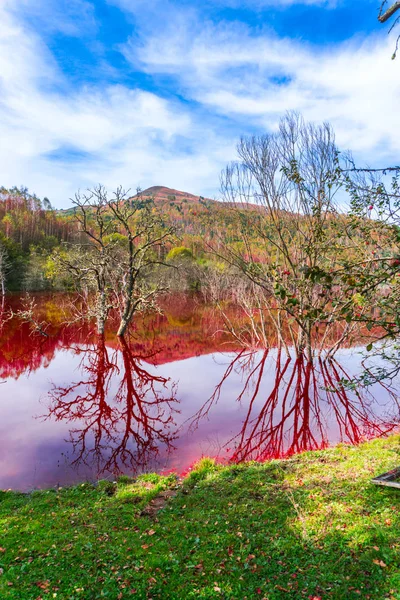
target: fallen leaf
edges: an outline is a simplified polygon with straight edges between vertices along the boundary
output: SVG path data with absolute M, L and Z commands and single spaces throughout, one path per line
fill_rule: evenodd
M 374 559 L 373 562 L 374 564 L 378 564 L 376 565 L 383 567 L 381 568 L 385 568 L 388 566 L 381 560 Z
M 47 590 L 49 588 L 50 584 L 51 583 L 47 580 L 45 581 L 40 581 L 36 583 L 36 586 L 40 588 L 40 589 Z

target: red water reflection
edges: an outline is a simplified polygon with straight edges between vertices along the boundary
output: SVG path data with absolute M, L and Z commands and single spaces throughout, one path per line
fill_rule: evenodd
M 0 317 L 0 379 L 17 378 L 23 373 L 35 371 L 40 368 L 48 366 L 59 349 L 70 347 L 75 344 L 92 344 L 96 339 L 95 327 L 89 322 L 73 319 L 71 306 L 74 302 L 74 298 L 63 294 L 36 294 L 34 320 L 47 323 L 46 336 L 40 335 L 31 324 L 15 317 L 8 320 L 7 316 L 12 311 L 16 314 L 22 308 L 23 297 L 16 295 L 9 297 Z M 148 356 L 151 364 L 161 364 L 214 352 L 235 347 L 229 334 L 223 332 L 223 320 L 214 308 L 203 304 L 195 297 L 177 295 L 172 298 L 165 298 L 162 304 L 163 312 L 138 317 L 131 326 L 130 331 L 132 351 Z M 111 320 L 105 335 L 105 342 L 109 347 L 118 348 L 118 339 L 113 333 L 113 324 Z M 153 351 L 156 344 L 157 352 Z
M 146 468 L 157 455 L 162 447 L 170 452 L 175 435 L 173 415 L 177 402 L 175 395 L 175 387 L 164 376 L 151 374 L 143 364 L 155 355 L 136 354 L 129 339 L 120 338 L 118 350 L 107 349 L 104 336 L 98 336 L 95 345 L 84 348 L 81 369 L 82 379 L 65 387 L 53 387 L 49 395 L 51 400 L 47 417 L 78 425 L 70 428 L 70 439 L 73 449 L 73 465 L 83 463 L 95 466 L 98 476 L 107 471 L 116 474 L 126 470 L 135 471 Z
M 288 359 L 276 349 L 272 337 L 269 350 L 236 349 L 231 337 L 223 331 L 223 321 L 217 311 L 193 297 L 164 298 L 164 313 L 145 316 L 135 321 L 127 338 L 119 340 L 109 331 L 98 337 L 89 323 L 73 320 L 68 296 L 43 294 L 35 297 L 35 320 L 47 323 L 44 336 L 33 326 L 16 318 L 8 319 L 11 309 L 16 314 L 22 300 L 14 296 L 3 309 L 3 324 L 0 334 L 0 403 L 0 486 L 23 489 L 75 482 L 123 472 L 130 473 L 172 467 L 181 472 L 204 454 L 239 462 L 248 459 L 265 460 L 323 447 L 339 442 L 357 443 L 364 439 L 384 435 L 393 430 L 399 422 L 399 405 L 394 391 L 386 388 L 350 391 L 342 385 L 342 378 L 350 379 L 360 366 L 360 358 L 345 350 L 334 360 L 323 360 L 323 355 L 312 364 L 303 358 Z M 230 319 L 239 321 L 244 316 L 232 306 Z
M 234 371 L 242 374 L 242 385 L 235 400 L 245 405 L 244 418 L 240 431 L 225 443 L 229 458 L 233 463 L 248 460 L 264 461 L 275 458 L 283 458 L 305 451 L 326 448 L 334 441 L 353 444 L 388 434 L 398 427 L 400 420 L 400 401 L 395 391 L 380 383 L 373 391 L 386 394 L 387 400 L 384 411 L 380 410 L 371 391 L 363 389 L 349 391 L 343 384 L 343 380 L 350 380 L 350 374 L 338 360 L 320 358 L 314 363 L 307 361 L 303 356 L 292 359 L 277 351 L 271 357 L 271 351 L 253 352 L 243 350 L 236 355 L 228 366 L 210 398 L 202 406 L 192 419 L 190 427 L 195 430 L 204 418 L 210 418 L 213 407 L 218 403 L 224 386 Z M 266 365 L 273 366 L 273 372 L 266 375 L 270 383 L 267 392 L 263 388 Z

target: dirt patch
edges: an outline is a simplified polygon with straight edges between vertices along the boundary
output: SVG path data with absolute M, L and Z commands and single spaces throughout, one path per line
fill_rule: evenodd
M 178 491 L 178 488 L 174 489 L 169 489 L 162 492 L 152 499 L 149 503 L 141 512 L 141 516 L 145 516 L 152 517 L 156 516 L 158 512 L 162 509 L 171 498 L 175 497 Z

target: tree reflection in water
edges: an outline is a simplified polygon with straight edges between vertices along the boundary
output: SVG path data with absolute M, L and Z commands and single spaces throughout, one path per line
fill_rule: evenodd
M 107 472 L 118 474 L 125 468 L 136 471 L 144 468 L 159 454 L 161 447 L 167 454 L 171 449 L 177 434 L 173 415 L 177 410 L 176 386 L 167 378 L 150 373 L 145 362 L 154 358 L 156 352 L 146 355 L 135 351 L 134 344 L 125 338 L 120 338 L 118 346 L 114 351 L 106 346 L 104 335 L 99 335 L 92 347 L 81 349 L 74 347 L 76 352 L 83 352 L 81 367 L 82 379 L 66 387 L 54 387 L 50 393 L 49 413 L 44 417 L 77 424 L 69 433 L 73 451 L 72 465 L 86 464 L 96 469 L 97 475 Z
M 202 445 L 212 446 L 211 455 L 216 445 L 234 449 L 223 453 L 233 461 L 258 460 L 286 456 L 309 449 L 320 448 L 342 441 L 353 443 L 390 432 L 399 423 L 399 405 L 393 390 L 376 385 L 368 389 L 349 390 L 342 385 L 342 378 L 351 380 L 351 364 L 360 366 L 360 360 L 351 361 L 349 348 L 339 352 L 336 359 L 327 360 L 327 349 L 316 339 L 317 351 L 311 364 L 303 357 L 289 359 L 275 347 L 277 340 L 270 340 L 270 350 L 238 349 L 227 333 L 221 333 L 223 326 L 219 314 L 211 307 L 181 298 L 165 300 L 165 314 L 149 315 L 135 323 L 130 336 L 118 342 L 107 330 L 105 336 L 95 337 L 89 323 L 64 323 L 60 310 L 64 297 L 37 296 L 35 318 L 49 322 L 48 338 L 31 331 L 30 324 L 6 317 L 21 306 L 20 298 L 11 297 L 0 336 L 0 384 L 3 377 L 11 384 L 20 378 L 21 398 L 31 395 L 31 402 L 27 403 L 29 415 L 41 413 L 35 403 L 49 376 L 45 371 L 55 362 L 53 373 L 58 380 L 49 394 L 48 418 L 60 422 L 60 432 L 63 422 L 68 423 L 71 458 L 76 466 L 86 464 L 94 475 L 124 471 L 129 472 L 164 467 L 174 446 L 173 466 L 182 470 L 202 455 Z M 160 376 L 155 365 L 161 365 L 164 373 L 168 363 L 181 380 L 185 417 L 179 417 L 175 386 L 168 377 Z M 53 430 L 43 428 L 43 439 L 27 427 L 25 446 L 33 457 Z M 228 364 L 212 369 L 207 359 L 196 358 L 210 353 L 218 358 L 227 347 L 233 349 Z M 14 415 L 10 409 L 7 421 L 3 419 L 3 432 L 12 423 L 4 438 L 4 445 L 16 445 Z M 197 413 L 189 421 L 193 428 L 213 415 L 211 425 L 205 424 L 190 440 L 185 434 L 190 411 Z M 79 380 L 72 383 L 73 353 L 82 357 Z M 339 328 L 329 340 L 329 346 L 335 345 L 342 334 Z M 231 324 L 239 323 L 235 306 L 229 316 Z M 348 342 L 364 345 L 369 337 L 361 337 Z M 215 385 L 214 375 L 220 382 L 211 397 L 204 403 Z M 60 387 L 60 363 L 64 369 L 64 381 Z M 218 423 L 218 411 L 223 406 L 223 418 Z M 240 412 L 236 410 L 235 397 L 240 401 Z M 28 376 L 30 389 L 28 395 L 25 387 Z M 186 420 L 179 430 L 176 421 Z M 213 413 L 213 408 L 220 398 L 219 408 Z M 156 339 L 161 352 L 154 351 Z M 29 424 L 30 415 L 21 425 Z M 52 439 L 60 442 L 57 432 Z
M 233 358 L 212 395 L 191 420 L 190 426 L 193 430 L 198 427 L 202 419 L 208 417 L 212 408 L 219 400 L 224 385 L 233 372 L 242 374 L 242 385 L 237 400 L 245 405 L 245 415 L 241 429 L 225 445 L 225 449 L 231 453 L 229 457 L 233 463 L 248 460 L 263 460 L 286 457 L 304 451 L 325 448 L 334 441 L 356 444 L 363 440 L 387 434 L 400 424 L 400 404 L 395 392 L 386 386 L 384 390 L 388 399 L 386 414 L 378 414 L 380 408 L 371 391 L 364 389 L 348 390 L 342 382 L 350 379 L 349 374 L 337 359 L 320 357 L 311 363 L 303 355 L 294 359 L 283 357 L 281 352 L 268 350 L 254 351 L 244 349 Z M 265 393 L 265 382 L 271 383 L 269 389 Z M 271 367 L 274 371 L 272 375 L 265 371 Z M 334 433 L 336 440 L 332 439 Z

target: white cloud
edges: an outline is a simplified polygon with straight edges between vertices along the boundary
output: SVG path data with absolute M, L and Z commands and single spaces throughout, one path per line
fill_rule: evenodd
M 361 158 L 370 162 L 397 160 L 400 149 L 400 114 L 397 108 L 400 92 L 399 61 L 390 61 L 394 39 L 374 36 L 364 40 L 358 38 L 343 44 L 321 49 L 302 42 L 278 38 L 265 30 L 255 34 L 242 24 L 204 23 L 201 28 L 192 23 L 178 21 L 178 26 L 173 22 L 163 36 L 147 37 L 142 46 L 127 44 L 124 50 L 126 58 L 150 73 L 162 73 L 175 77 L 186 96 L 207 106 L 210 111 L 232 116 L 240 122 L 264 129 L 273 126 L 286 110 L 298 110 L 309 120 L 330 121 L 334 127 L 340 144 L 357 152 Z
M 200 23 L 195 9 L 172 11 L 167 20 L 164 13 L 157 15 L 164 23 L 163 36 L 157 28 L 144 27 L 122 50 L 137 71 L 141 69 L 151 75 L 161 73 L 172 81 L 177 93 L 196 103 L 164 98 L 158 94 L 121 85 L 92 85 L 73 89 L 40 36 L 17 16 L 16 6 L 28 5 L 30 0 L 6 0 L 0 8 L 0 137 L 0 184 L 8 186 L 24 184 L 41 196 L 47 195 L 57 206 L 67 206 L 75 190 L 101 182 L 110 187 L 164 185 L 204 195 L 217 194 L 220 168 L 234 157 L 234 141 L 242 134 L 255 129 L 261 132 L 274 127 L 285 110 L 300 110 L 307 119 L 331 122 L 336 130 L 339 143 L 358 152 L 358 156 L 372 164 L 398 162 L 400 117 L 397 106 L 400 93 L 399 60 L 391 62 L 392 41 L 375 39 L 359 40 L 318 51 L 307 43 L 274 37 L 269 30 L 251 30 L 241 23 Z M 73 7 L 86 6 L 89 21 L 92 17 L 87 0 L 74 0 Z M 40 0 L 45 6 L 54 7 L 54 0 Z
M 101 182 L 110 187 L 120 185 L 146 187 L 158 183 L 204 194 L 211 178 L 217 182 L 219 170 L 225 161 L 222 156 L 226 151 L 226 141 L 215 139 L 211 131 L 203 131 L 180 105 L 151 93 L 118 85 L 109 86 L 104 89 L 91 86 L 71 91 L 47 48 L 36 34 L 21 25 L 11 13 L 3 9 L 0 15 L 2 22 L 0 33 L 0 134 L 2 141 L 0 152 L 0 184 L 7 186 L 24 184 L 41 196 L 47 195 L 57 206 L 66 206 L 78 187 L 86 187 Z M 179 143 L 183 140 L 190 153 L 180 151 Z M 80 156 L 85 157 L 74 161 L 73 152 Z

